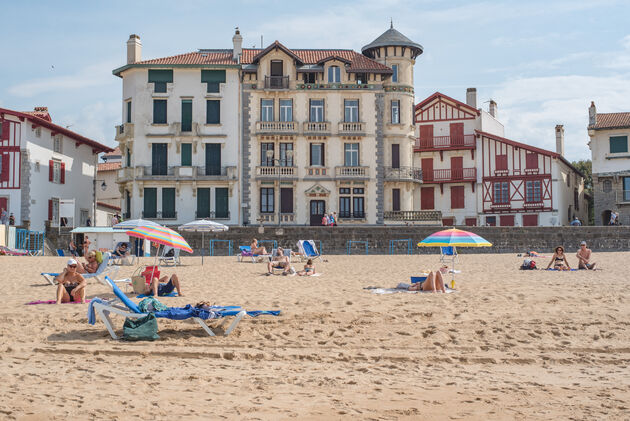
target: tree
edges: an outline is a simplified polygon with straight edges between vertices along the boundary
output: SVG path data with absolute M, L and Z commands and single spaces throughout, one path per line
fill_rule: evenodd
M 592 170 L 592 163 L 590 159 L 586 160 L 575 161 L 571 164 L 577 169 L 584 174 L 584 191 L 587 196 L 588 210 L 588 225 L 594 225 L 594 212 L 593 193 Z

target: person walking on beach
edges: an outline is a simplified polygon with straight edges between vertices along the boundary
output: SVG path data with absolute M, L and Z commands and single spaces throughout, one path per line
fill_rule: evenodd
M 89 247 L 91 243 L 91 242 L 88 237 L 88 235 L 85 235 L 83 243 L 83 256 L 87 256 L 88 255 Z
M 587 247 L 587 243 L 583 240 L 580 244 L 580 248 L 576 254 L 579 261 L 578 268 L 581 269 L 588 269 L 592 270 L 595 266 L 595 262 L 590 262 L 592 255 L 592 251 Z

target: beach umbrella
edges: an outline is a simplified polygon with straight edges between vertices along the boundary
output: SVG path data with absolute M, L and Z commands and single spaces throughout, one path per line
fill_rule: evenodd
M 480 236 L 474 233 L 453 228 L 445 230 L 443 230 L 432 234 L 417 244 L 420 247 L 446 247 L 450 246 L 455 247 L 491 247 L 492 244 Z M 453 259 L 453 271 L 452 286 L 454 285 L 455 269 L 455 262 Z
M 192 249 L 185 239 L 178 233 L 171 229 L 163 226 L 157 225 L 159 226 L 142 226 L 126 231 L 126 234 L 132 237 L 139 238 L 156 243 L 160 245 L 167 246 L 186 251 L 192 254 Z M 159 245 L 155 258 L 156 265 L 159 254 Z
M 226 231 L 230 228 L 226 225 L 222 224 L 212 221 L 204 219 L 196 220 L 182 225 L 177 228 L 181 231 L 196 232 L 202 232 L 202 248 L 201 252 L 202 258 L 202 266 L 204 261 L 204 248 L 205 242 L 204 238 L 205 232 L 219 232 Z
M 131 230 L 138 227 L 147 227 L 156 226 L 160 227 L 163 226 L 153 221 L 142 219 L 133 219 L 131 220 L 127 220 L 114 225 L 113 224 L 113 229 L 127 230 Z

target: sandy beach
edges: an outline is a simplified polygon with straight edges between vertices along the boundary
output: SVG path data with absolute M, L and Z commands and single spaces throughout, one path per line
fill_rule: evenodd
M 240 305 L 249 310 L 282 310 L 280 317 L 245 318 L 230 336 L 211 338 L 193 323 L 159 320 L 160 341 L 133 343 L 112 340 L 100 320 L 94 327 L 86 322 L 87 304 L 25 306 L 25 302 L 54 298 L 55 287 L 46 284 L 39 272 L 61 270 L 66 259 L 54 257 L 1 257 L 0 356 L 0 419 L 44 420 L 81 419 L 215 419 L 280 420 L 284 419 L 439 420 L 525 419 L 530 420 L 622 420 L 630 418 L 630 302 L 628 267 L 627 253 L 594 253 L 601 270 L 568 272 L 518 271 L 522 259 L 514 255 L 461 255 L 456 286 L 458 293 L 376 295 L 363 288 L 369 286 L 393 287 L 423 269 L 438 268 L 438 256 L 327 256 L 328 262 L 316 264 L 321 277 L 266 277 L 264 264 L 237 263 L 235 257 L 206 258 L 203 268 L 199 257 L 184 257 L 182 267 L 162 269 L 164 274 L 176 271 L 183 281 L 184 297 L 161 299 L 173 307 L 204 300 L 223 305 Z M 111 290 L 90 280 L 87 297 L 112 298 Z M 130 276 L 134 267 L 121 267 L 118 277 Z M 123 317 L 114 317 L 117 330 L 122 331 Z M 539 266 L 546 266 L 547 259 L 538 259 Z M 576 266 L 573 250 L 569 262 Z

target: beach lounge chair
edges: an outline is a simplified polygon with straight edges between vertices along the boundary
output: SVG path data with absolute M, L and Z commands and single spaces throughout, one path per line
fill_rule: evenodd
M 157 318 L 166 318 L 178 320 L 191 319 L 200 325 L 209 336 L 216 336 L 216 332 L 204 321 L 211 318 L 224 318 L 223 322 L 218 326 L 221 327 L 228 321 L 227 317 L 232 316 L 235 318 L 222 335 L 227 336 L 233 330 L 247 313 L 239 307 L 221 307 L 213 306 L 210 311 L 193 308 L 192 306 L 187 306 L 183 308 L 176 308 L 154 313 Z M 109 277 L 106 278 L 116 297 L 124 306 L 113 304 L 113 302 L 102 303 L 96 302 L 92 303 L 93 310 L 104 323 L 108 331 L 113 339 L 119 339 L 114 331 L 112 322 L 109 316 L 113 313 L 126 317 L 133 318 L 140 318 L 145 316 L 149 313 L 142 313 L 136 304 L 127 297 Z M 279 312 L 262 312 L 269 314 L 279 314 Z M 95 319 L 90 317 L 88 312 L 88 319 L 95 321 Z M 262 313 L 252 314 L 257 315 Z
M 12 248 L 7 247 L 3 246 L 0 246 L 0 255 L 19 256 L 25 256 L 29 254 L 28 250 Z
M 175 266 L 180 265 L 180 257 L 179 259 L 180 250 L 172 247 L 166 247 L 166 245 L 163 249 L 162 254 L 158 259 L 158 266 Z
M 62 249 L 56 249 L 57 256 L 64 257 L 66 256 L 64 250 Z
M 303 260 L 314 259 L 312 260 L 318 259 L 322 260 L 321 254 L 318 251 L 314 241 L 312 240 L 298 240 L 297 244 L 300 254 L 301 259 Z
M 96 280 L 100 283 L 107 286 L 108 282 L 103 278 L 106 276 L 110 276 L 114 277 L 117 273 L 119 269 L 117 266 L 109 266 L 110 254 L 111 253 L 107 252 L 102 254 L 103 261 L 99 265 L 96 272 L 92 273 L 86 273 L 81 275 L 87 280 L 92 279 Z M 58 273 L 40 273 L 51 285 L 55 285 L 54 278 L 60 274 Z M 117 282 L 122 283 L 128 283 L 131 281 L 124 279 L 126 280 L 117 280 Z
M 447 263 L 458 263 L 458 255 L 455 246 L 443 246 L 445 247 L 440 247 L 441 253 L 440 258 L 440 262 Z
M 251 246 L 239 246 L 240 251 L 237 255 L 237 259 L 240 263 L 245 259 L 251 259 L 252 263 L 256 263 L 258 261 L 266 262 L 271 259 L 271 255 L 264 255 L 252 254 L 251 250 Z
M 137 256 L 131 254 L 131 242 L 120 242 L 116 244 L 112 252 L 111 257 L 109 263 L 111 265 L 125 265 L 129 266 L 134 264 L 137 258 Z M 127 249 L 129 252 L 128 256 L 123 257 L 113 254 L 113 251 L 117 250 L 122 244 L 127 244 Z

